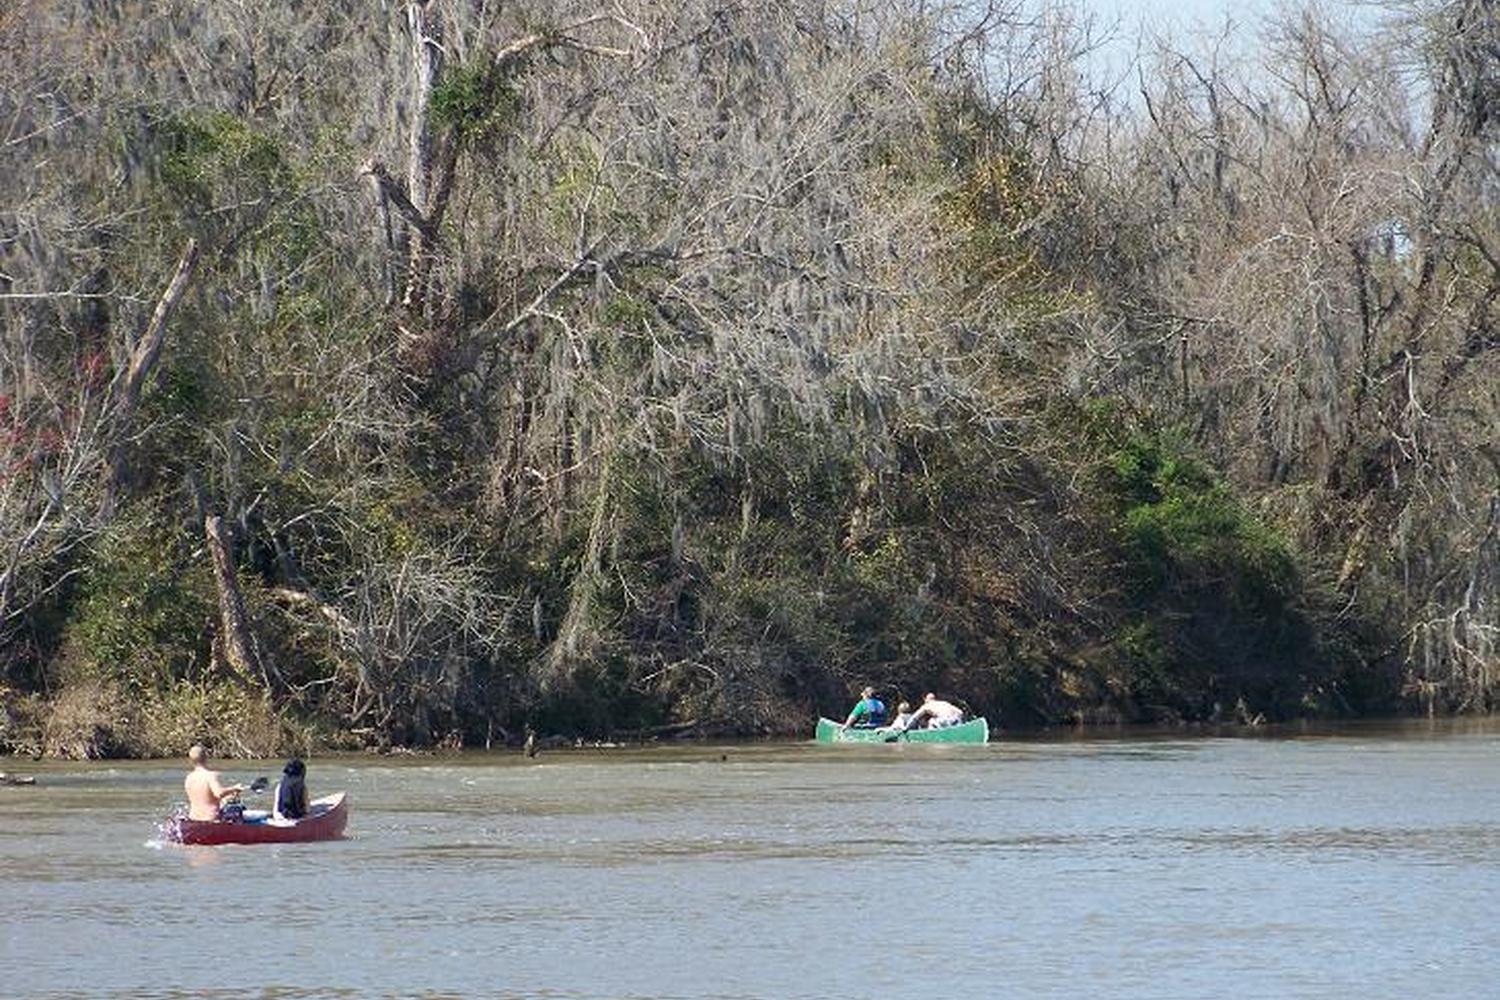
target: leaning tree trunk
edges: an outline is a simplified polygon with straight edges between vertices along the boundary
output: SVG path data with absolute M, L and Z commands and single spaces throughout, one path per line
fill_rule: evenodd
M 142 334 L 131 346 L 127 366 L 113 386 L 113 441 L 108 462 L 105 507 L 106 514 L 114 509 L 114 504 L 128 477 L 129 448 L 134 418 L 145 382 L 154 369 L 162 347 L 169 318 L 185 293 L 199 258 L 197 242 L 189 238 L 173 276 L 158 302 Z
M 222 641 L 225 658 L 234 672 L 245 680 L 254 681 L 258 679 L 268 693 L 272 688 L 270 671 L 255 642 L 229 551 L 229 538 L 221 517 L 210 513 L 205 519 L 205 533 L 214 568 L 215 578 L 219 599 Z

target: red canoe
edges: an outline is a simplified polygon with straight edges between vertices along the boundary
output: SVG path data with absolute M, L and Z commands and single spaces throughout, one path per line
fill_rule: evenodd
M 265 820 L 252 822 L 191 820 L 185 817 L 172 817 L 164 826 L 165 840 L 188 845 L 211 845 L 308 842 L 337 839 L 342 836 L 348 819 L 349 808 L 345 792 L 314 800 L 310 805 L 307 817 L 294 821 Z

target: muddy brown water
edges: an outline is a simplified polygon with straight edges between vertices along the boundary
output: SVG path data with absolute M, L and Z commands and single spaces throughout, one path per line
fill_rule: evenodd
M 36 787 L 0 787 L 0 997 L 274 997 L 821 998 L 871 995 L 1013 997 L 1500 997 L 1500 723 L 1469 721 L 1300 729 L 1250 737 L 1139 733 L 1001 740 L 982 747 L 767 744 L 669 747 L 403 759 L 333 757 L 310 762 L 311 793 L 347 789 L 354 807 L 346 841 L 306 845 L 182 849 L 155 841 L 154 822 L 180 799 L 182 769 L 174 762 L 63 764 L 0 760 L 0 770 L 36 775 Z M 222 763 L 235 779 L 277 773 L 278 761 Z

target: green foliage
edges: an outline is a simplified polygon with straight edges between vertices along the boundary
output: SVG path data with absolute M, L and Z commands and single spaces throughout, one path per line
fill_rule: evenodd
M 1011 323 L 1032 323 L 1084 307 L 1086 299 L 1065 285 L 1048 266 L 1038 234 L 1037 218 L 1073 197 L 1065 177 L 1057 172 L 1045 177 L 1022 152 L 987 153 L 981 142 L 958 159 L 959 175 L 947 185 L 939 202 L 942 223 L 958 237 L 957 252 L 948 260 L 954 279 L 968 297 L 989 301 Z
M 545 187 L 542 192 L 542 203 L 553 238 L 568 239 L 575 233 L 581 212 L 586 212 L 595 226 L 624 242 L 647 237 L 653 221 L 659 221 L 671 204 L 672 194 L 669 189 L 648 204 L 632 200 L 617 186 L 617 179 L 606 163 L 605 153 L 593 142 L 579 138 L 555 142 L 545 162 Z M 634 263 L 627 267 L 637 286 L 650 284 L 662 276 L 659 269 L 649 264 Z M 639 286 L 631 291 L 639 294 Z
M 282 143 L 243 119 L 219 110 L 168 115 L 158 125 L 159 177 L 168 201 L 163 208 L 212 245 L 231 247 L 242 260 L 257 259 L 279 271 L 290 271 L 303 263 L 324 242 L 323 225 L 311 203 L 302 196 L 303 175 Z
M 1097 514 L 1121 560 L 1119 624 L 1097 664 L 1107 688 L 1137 711 L 1148 705 L 1189 718 L 1210 717 L 1244 701 L 1258 711 L 1283 714 L 1300 710 L 1305 694 L 1332 670 L 1304 613 L 1307 588 L 1289 542 L 1272 525 L 1259 518 L 1180 436 L 1155 424 L 1149 415 L 1131 415 L 1114 402 L 1098 400 L 1084 407 L 1062 408 L 1050 416 L 1056 433 L 1077 436 L 1093 461 L 1090 483 Z
M 1117 687 L 1114 693 L 1119 697 L 1141 704 L 1170 703 L 1179 700 L 1184 678 L 1180 676 L 1182 664 L 1175 662 L 1175 654 L 1169 637 L 1163 635 L 1160 625 L 1154 618 L 1143 618 L 1123 627 L 1113 642 L 1113 649 L 1118 654 L 1114 666 L 1117 674 L 1110 681 Z
M 188 539 L 144 511 L 121 517 L 92 552 L 72 614 L 65 628 L 65 653 L 59 664 L 64 685 L 92 678 L 120 685 L 132 695 L 142 696 L 163 690 L 182 678 L 193 675 L 207 662 L 209 629 L 216 611 L 216 600 L 204 557 L 191 555 Z
M 1268 526 L 1256 519 L 1221 481 L 1169 434 L 1137 433 L 1129 436 L 1110 456 L 1107 486 L 1119 505 L 1118 532 L 1133 560 L 1137 581 L 1148 594 L 1173 586 L 1198 585 L 1224 586 L 1241 610 L 1250 613 L 1275 613 L 1292 596 L 1297 582 L 1295 565 L 1286 543 Z
M 616 294 L 609 297 L 602 308 L 600 320 L 606 325 L 630 332 L 640 332 L 644 330 L 651 315 L 651 309 L 648 303 L 634 296 L 627 294 Z
M 185 366 L 172 366 L 165 369 L 153 390 L 151 397 L 156 411 L 165 417 L 192 420 L 203 420 L 212 410 L 212 392 L 203 373 Z
M 283 187 L 290 179 L 290 171 L 276 142 L 238 118 L 225 112 L 204 112 L 170 116 L 161 125 L 162 156 L 160 169 L 162 182 L 175 197 L 190 202 L 199 210 L 212 209 L 215 192 L 226 178 L 240 178 L 246 184 L 265 187 Z
M 209 447 L 204 438 L 205 429 L 214 427 L 224 414 L 224 398 L 218 376 L 202 357 L 189 350 L 179 350 L 162 360 L 157 377 L 144 393 L 140 418 L 151 426 L 153 432 L 141 441 L 135 452 L 131 476 L 133 485 L 144 492 L 172 488 L 202 467 Z
M 542 700 L 531 715 L 532 724 L 544 732 L 623 732 L 658 725 L 665 717 L 665 705 L 661 699 L 646 691 L 634 680 L 637 672 L 624 656 L 604 655 L 586 663 L 575 678 L 576 683 L 553 697 Z
M 433 121 L 452 130 L 460 139 L 470 141 L 495 137 L 508 131 L 514 126 L 519 110 L 520 98 L 509 80 L 485 59 L 474 63 L 447 67 L 431 91 L 429 106 Z
M 585 734 L 720 714 L 744 731 L 798 729 L 867 680 L 907 694 L 931 688 L 1027 719 L 1209 717 L 1236 701 L 1320 712 L 1358 688 L 1329 664 L 1357 673 L 1431 607 L 1478 609 L 1488 577 L 1472 569 L 1477 594 L 1413 596 L 1408 570 L 1456 588 L 1480 536 L 1443 540 L 1478 507 L 1427 475 L 1460 478 L 1464 447 L 1491 426 L 1480 298 L 1491 270 L 1471 246 L 1444 257 L 1453 296 L 1404 376 L 1431 411 L 1417 440 L 1453 465 L 1393 452 L 1390 419 L 1417 420 L 1371 373 L 1416 328 L 1400 295 L 1416 257 L 1379 253 L 1334 302 L 1395 303 L 1388 321 L 1358 327 L 1353 307 L 1316 316 L 1329 370 L 1285 353 L 1295 314 L 1236 328 L 1277 281 L 1245 281 L 1216 303 L 1215 261 L 1257 270 L 1235 241 L 1281 224 L 1237 182 L 1233 157 L 1209 204 L 1171 168 L 1166 192 L 1151 141 L 1096 171 L 1070 163 L 1065 106 L 1029 107 L 1025 89 L 992 104 L 960 49 L 913 9 L 850 36 L 813 3 L 768 20 L 747 4 L 711 20 L 677 10 L 653 20 L 649 60 L 604 58 L 599 48 L 638 44 L 623 23 L 529 24 L 523 11 L 430 26 L 448 54 L 428 105 L 429 140 L 457 157 L 418 302 L 398 302 L 414 232 L 399 212 L 377 233 L 371 196 L 350 169 L 374 150 L 406 149 L 405 125 L 378 111 L 409 70 L 365 19 L 317 51 L 233 52 L 222 66 L 173 58 L 180 31 L 139 35 L 150 57 L 114 68 L 38 60 L 25 92 L 65 97 L 77 74 L 96 98 L 0 152 L 19 171 L 28 237 L 0 248 L 17 290 L 74 289 L 21 302 L 0 320 L 30 355 L 3 369 L 21 537 L 57 484 L 43 476 L 125 446 L 134 466 L 111 514 L 73 485 L 27 559 L 40 601 L 4 639 L 5 682 L 59 694 L 50 733 L 68 753 L 133 752 L 201 737 L 235 747 L 272 747 L 295 711 L 348 741 L 430 740 L 498 725 Z M 200 495 L 237 524 L 241 578 L 257 637 L 284 681 L 270 697 L 205 675 L 216 602 L 201 537 Z M 101 359 L 138 331 L 188 234 L 203 251 L 130 427 L 110 425 Z M 1253 450 L 1326 432 L 1332 477 L 1292 453 L 1275 457 L 1311 496 L 1335 477 L 1359 528 L 1321 510 L 1300 535 L 1270 513 Z M 1414 481 L 1465 514 L 1401 532 L 1400 550 L 1377 530 Z M 190 30 L 243 16 L 257 46 L 287 11 L 264 5 L 224 14 L 211 5 Z M 117 49 L 95 25 L 69 21 L 53 40 L 86 56 Z M 498 68 L 485 47 L 536 31 L 533 55 Z M 1181 385 L 1171 417 L 1129 409 L 1168 380 Z M 1162 337 L 1184 315 L 1216 317 L 1184 329 L 1169 372 Z M 1230 357 L 1255 357 L 1211 388 L 1201 374 Z M 1262 389 L 1274 402 L 1265 428 L 1245 426 Z M 1220 329 L 1249 339 L 1244 356 L 1220 344 Z M 1388 217 L 1423 222 L 1400 203 Z

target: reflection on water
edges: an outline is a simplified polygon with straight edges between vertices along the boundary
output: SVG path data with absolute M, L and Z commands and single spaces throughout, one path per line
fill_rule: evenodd
M 1253 997 L 1472 997 L 1492 995 L 1500 963 L 1500 725 L 1474 723 L 1299 728 L 1230 739 L 1162 733 L 999 741 L 986 747 L 760 745 L 551 752 L 532 763 L 517 755 L 315 760 L 308 776 L 316 794 L 346 788 L 353 804 L 349 840 L 325 844 L 183 849 L 153 841 L 154 825 L 181 797 L 176 763 L 5 766 L 39 776 L 37 787 L 0 789 L 0 996 L 30 997 L 374 996 L 601 997 L 820 997 L 909 991 L 919 969 L 937 963 L 946 989 L 986 996 L 1219 996 L 1228 989 Z M 275 770 L 273 761 L 230 769 L 238 778 Z M 210 964 L 183 962 L 189 946 L 217 958 Z

